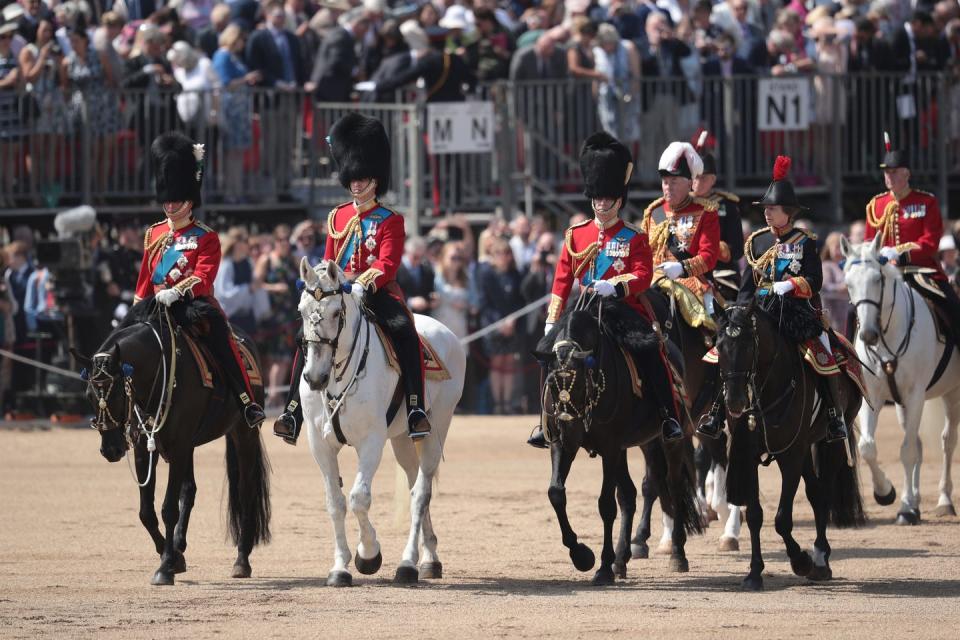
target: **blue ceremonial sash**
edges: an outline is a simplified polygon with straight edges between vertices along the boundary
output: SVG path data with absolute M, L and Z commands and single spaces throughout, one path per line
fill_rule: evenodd
M 354 234 L 348 239 L 348 244 L 338 264 L 342 270 L 346 271 L 351 258 L 357 249 L 357 244 L 364 241 L 368 234 L 373 224 L 380 224 L 392 215 L 393 212 L 383 207 L 378 207 L 369 213 L 366 218 L 361 219 L 361 232 L 360 237 Z
M 193 227 L 182 234 L 167 248 L 154 270 L 152 276 L 152 283 L 155 285 L 161 285 L 169 273 L 176 265 L 183 253 L 176 248 L 177 243 L 180 239 L 194 237 L 198 238 L 206 233 L 205 231 L 196 227 Z
M 597 279 L 603 279 L 604 276 L 618 258 L 626 257 L 626 255 L 609 255 L 606 250 L 614 244 L 621 244 L 629 247 L 630 242 L 637 232 L 629 227 L 625 226 L 609 240 L 604 248 L 599 251 L 594 260 L 594 268 L 585 270 L 581 278 L 581 283 L 585 286 L 589 286 Z M 627 255 L 630 249 L 626 249 Z

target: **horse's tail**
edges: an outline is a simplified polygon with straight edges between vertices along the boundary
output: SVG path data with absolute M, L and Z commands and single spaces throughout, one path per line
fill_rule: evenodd
M 658 438 L 646 446 L 647 476 L 652 480 L 663 505 L 672 505 L 675 524 L 682 523 L 687 534 L 702 534 L 703 530 L 696 490 L 696 476 L 693 447 L 689 440 L 673 446 L 681 447 L 682 467 L 679 474 L 680 483 L 676 485 L 670 482 L 666 453 L 662 441 Z
M 253 545 L 269 542 L 271 537 L 269 526 L 271 515 L 271 507 L 269 491 L 269 474 L 270 468 L 259 431 L 255 433 L 234 435 L 228 433 L 226 437 L 226 460 L 228 484 L 228 528 L 231 538 L 236 545 L 240 543 L 242 527 L 245 523 L 244 515 L 250 510 L 250 517 L 246 520 L 253 529 L 251 539 Z M 241 465 L 241 453 L 238 449 L 236 442 L 241 437 L 247 437 L 250 449 L 246 456 L 245 465 Z M 248 487 L 246 501 L 241 493 L 241 485 Z M 246 429 L 245 425 L 238 428 Z
M 857 446 L 855 432 L 851 427 L 848 440 L 832 443 L 823 443 L 817 447 L 818 465 L 822 477 L 829 478 L 833 475 L 832 490 L 832 499 L 830 503 L 830 522 L 839 528 L 863 527 L 866 523 L 857 469 Z M 833 474 L 828 473 L 832 468 Z

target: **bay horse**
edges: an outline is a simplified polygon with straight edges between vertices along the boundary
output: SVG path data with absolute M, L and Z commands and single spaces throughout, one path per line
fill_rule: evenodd
M 826 534 L 827 523 L 840 527 L 861 526 L 865 521 L 856 470 L 854 430 L 849 428 L 849 441 L 826 443 L 826 418 L 818 388 L 818 376 L 804 361 L 796 344 L 784 339 L 779 330 L 783 318 L 773 316 L 753 298 L 749 304 L 732 304 L 721 312 L 717 346 L 720 373 L 732 436 L 729 467 L 728 490 L 730 503 L 745 506 L 752 547 L 750 569 L 742 584 L 747 591 L 763 589 L 763 563 L 760 541 L 763 513 L 759 497 L 758 465 L 776 461 L 781 475 L 781 492 L 775 523 L 776 532 L 783 538 L 793 572 L 816 582 L 833 578 L 829 562 L 831 551 Z M 816 533 L 812 558 L 793 538 L 793 504 L 801 477 L 814 514 Z M 848 424 L 852 424 L 862 400 L 859 388 L 843 372 L 842 397 L 836 401 Z
M 442 578 L 442 564 L 437 553 L 437 541 L 429 511 L 432 489 L 453 415 L 462 392 L 466 362 L 464 350 L 456 336 L 446 326 L 427 316 L 414 315 L 417 332 L 432 348 L 447 372 L 444 380 L 425 379 L 426 410 L 433 430 L 415 445 L 408 436 L 406 414 L 398 408 L 402 397 L 395 393 L 401 378 L 391 366 L 385 344 L 378 338 L 375 322 L 362 305 L 362 296 L 350 293 L 350 284 L 336 262 L 328 259 L 312 267 L 304 257 L 299 270 L 305 286 L 299 306 L 304 328 L 305 357 L 303 375 L 299 383 L 310 448 L 324 476 L 327 509 L 334 526 L 335 542 L 334 562 L 327 579 L 328 586 L 341 587 L 353 584 L 348 568 L 351 557 L 345 529 L 346 500 L 343 494 L 338 459 L 339 452 L 346 444 L 356 448 L 359 464 L 349 504 L 360 525 L 360 537 L 355 558 L 356 570 L 368 576 L 378 572 L 383 562 L 377 535 L 369 517 L 373 481 L 387 440 L 391 441 L 398 465 L 405 471 L 410 492 L 411 523 L 408 539 L 394 578 L 398 584 L 412 584 L 421 579 Z M 421 533 L 424 559 L 419 568 Z
M 925 399 L 940 398 L 944 406 L 945 419 L 942 434 L 942 469 L 936 515 L 957 515 L 952 500 L 952 459 L 957 443 L 957 424 L 960 419 L 960 358 L 956 357 L 957 326 L 952 328 L 952 336 L 941 339 L 935 318 L 922 295 L 905 281 L 900 269 L 882 259 L 879 254 L 881 235 L 873 241 L 853 246 L 844 239 L 841 243 L 841 250 L 845 258 L 844 275 L 851 301 L 856 310 L 859 327 L 854 346 L 864 364 L 868 402 L 861 408 L 860 419 L 863 430 L 859 446 L 861 455 L 871 470 L 874 498 L 880 505 L 890 505 L 896 500 L 896 490 L 879 465 L 875 435 L 880 411 L 886 401 L 895 401 L 897 417 L 904 434 L 900 454 L 904 472 L 903 493 L 895 523 L 903 525 L 920 524 L 920 468 L 922 461 L 922 448 L 919 433 L 922 412 Z
M 684 549 L 688 533 L 702 532 L 696 501 L 691 437 L 663 445 L 658 407 L 654 398 L 635 394 L 623 347 L 647 353 L 647 357 L 658 358 L 659 339 L 654 333 L 645 334 L 616 325 L 616 315 L 624 313 L 617 302 L 597 301 L 597 296 L 582 297 L 579 303 L 565 313 L 538 345 L 535 355 L 546 367 L 543 389 L 544 432 L 551 449 L 552 473 L 548 496 L 558 518 L 563 542 L 576 569 L 588 572 L 595 564 L 594 551 L 579 541 L 566 513 L 566 480 L 580 448 L 602 459 L 603 478 L 598 504 L 604 530 L 600 564 L 591 581 L 598 586 L 615 584 L 616 577 L 625 578 L 631 551 L 630 537 L 638 493 L 628 471 L 627 448 L 640 446 L 647 465 L 648 480 L 660 497 L 663 510 L 674 519 L 670 565 L 672 571 L 684 572 L 690 570 Z M 613 528 L 619 506 L 621 520 L 619 541 L 613 546 Z
M 180 327 L 175 325 L 170 312 L 151 297 L 137 303 L 91 358 L 73 352 L 86 367 L 87 395 L 96 416 L 90 425 L 101 434 L 100 453 L 110 462 L 117 462 L 132 448 L 140 497 L 139 517 L 160 556 L 160 565 L 150 581 L 154 585 L 174 585 L 174 575 L 186 571 L 187 530 L 195 499 L 194 448 L 225 436 L 228 487 L 227 519 L 229 532 L 238 551 L 231 577 L 248 578 L 252 572 L 248 558 L 254 546 L 270 540 L 269 466 L 258 429 L 249 429 L 221 374 L 214 376 L 212 389 L 207 387 Z M 169 463 L 168 483 L 161 510 L 165 532 L 161 533 L 154 505 L 157 464 L 160 456 Z M 262 385 L 253 387 L 259 403 L 263 401 Z M 258 354 L 249 339 L 245 343 L 256 360 Z M 194 309 L 186 310 L 185 317 L 199 317 Z M 190 305 L 205 305 L 200 299 Z

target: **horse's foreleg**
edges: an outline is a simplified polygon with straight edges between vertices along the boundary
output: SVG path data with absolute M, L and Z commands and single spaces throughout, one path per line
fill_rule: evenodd
M 883 471 L 878 461 L 878 455 L 876 441 L 876 434 L 879 418 L 879 409 L 875 410 L 870 407 L 868 403 L 863 402 L 858 417 L 861 428 L 861 432 L 858 447 L 861 458 L 865 461 L 871 471 L 874 498 L 877 503 L 883 505 L 892 504 L 896 497 L 896 491 L 892 484 Z
M 904 399 L 906 406 L 897 405 L 898 418 L 904 431 L 904 438 L 901 446 L 900 457 L 904 472 L 904 491 L 901 500 L 901 506 L 895 523 L 903 525 L 915 525 L 920 523 L 920 499 L 919 472 L 922 459 L 922 445 L 919 435 L 919 428 L 924 401 L 922 389 L 918 392 L 910 393 Z
M 197 489 L 194 474 L 193 451 L 185 462 L 184 475 L 180 496 L 180 514 L 177 525 L 174 531 L 174 548 L 183 555 L 187 547 L 187 531 Z M 183 564 L 177 567 L 177 573 L 187 570 L 181 554 L 180 562 Z
M 372 502 L 372 481 L 381 461 L 385 441 L 381 434 L 386 433 L 386 428 L 375 428 L 370 431 L 376 434 L 370 436 L 357 446 L 358 459 L 358 471 L 349 497 L 350 508 L 358 522 L 360 539 L 357 546 L 355 565 L 360 574 L 371 575 L 378 571 L 382 562 L 382 558 L 376 532 L 369 517 L 369 512 Z
M 658 496 L 654 482 L 650 477 L 649 465 L 641 483 L 641 493 L 643 497 L 642 509 L 635 536 L 631 542 L 631 558 L 645 559 L 649 557 L 649 550 L 648 541 L 651 535 L 651 528 L 652 508 Z
M 335 546 L 333 564 L 328 574 L 327 585 L 339 587 L 352 585 L 352 577 L 348 569 L 351 555 L 345 531 L 346 499 L 342 490 L 342 482 L 337 458 L 339 447 L 335 449 L 328 445 L 318 434 L 314 435 L 315 428 L 311 425 L 309 431 L 311 448 L 315 459 L 320 467 L 324 478 L 327 510 L 333 525 Z
M 183 555 L 176 548 L 174 542 L 174 533 L 180 517 L 180 509 L 179 502 L 185 475 L 185 463 L 178 459 L 176 453 L 171 458 L 169 469 L 168 483 L 161 511 L 161 515 L 165 528 L 165 539 L 160 566 L 155 573 L 150 584 L 157 585 L 174 585 L 174 575 L 179 567 Z
M 139 488 L 140 500 L 139 518 L 154 543 L 158 555 L 163 555 L 165 540 L 159 529 L 159 521 L 156 513 L 155 506 L 156 469 L 159 457 L 156 453 L 151 457 L 146 448 L 146 438 L 140 438 L 134 448 L 135 469 L 140 483 L 150 477 L 145 486 Z
M 807 576 L 809 580 L 820 581 L 832 579 L 832 572 L 829 565 L 830 549 L 826 534 L 827 523 L 829 518 L 830 488 L 833 479 L 827 479 L 826 483 L 816 476 L 812 455 L 805 461 L 802 475 L 804 480 L 806 496 L 812 507 L 815 519 L 816 535 L 813 550 L 813 566 Z
M 953 394 L 944 397 L 945 418 L 943 431 L 941 436 L 943 453 L 941 479 L 939 486 L 940 495 L 936 512 L 937 516 L 953 516 L 957 515 L 952 502 L 952 459 L 957 443 L 957 424 L 960 419 L 960 398 Z
M 793 504 L 799 485 L 803 465 L 805 460 L 811 454 L 800 451 L 800 455 L 793 448 L 794 455 L 782 457 L 777 460 L 781 475 L 781 493 L 775 520 L 775 529 L 784 541 L 792 569 L 797 576 L 807 576 L 813 566 L 810 556 L 801 548 L 792 535 L 793 523 Z
M 566 509 L 567 504 L 565 484 L 572 464 L 577 454 L 577 448 L 554 445 L 551 449 L 552 471 L 551 482 L 548 491 L 548 498 L 555 511 L 561 531 L 563 545 L 568 548 L 570 557 L 575 567 L 580 571 L 588 571 L 594 566 L 595 557 L 592 551 L 585 545 L 578 542 L 578 537 L 570 525 Z
M 626 567 L 631 556 L 630 539 L 636 507 L 637 490 L 630 476 L 627 459 L 627 452 L 622 450 L 617 485 L 617 501 L 619 506 L 621 521 L 620 533 L 616 551 L 616 557 L 614 568 L 617 577 L 626 578 Z
M 617 513 L 616 488 L 619 477 L 619 469 L 621 458 L 621 451 L 601 455 L 602 460 L 603 474 L 602 484 L 598 502 L 598 508 L 603 524 L 604 531 L 600 565 L 593 578 L 593 584 L 599 586 L 612 585 L 615 581 L 612 565 L 616 557 L 613 542 L 613 528 Z
M 759 498 L 758 470 L 755 463 L 748 463 L 745 459 L 742 463 L 752 464 L 750 496 L 746 511 L 747 522 L 751 537 L 751 552 L 750 571 L 742 582 L 742 588 L 749 590 L 763 590 L 763 585 L 762 573 L 764 569 L 764 562 L 762 558 L 760 535 L 763 523 L 763 512 Z

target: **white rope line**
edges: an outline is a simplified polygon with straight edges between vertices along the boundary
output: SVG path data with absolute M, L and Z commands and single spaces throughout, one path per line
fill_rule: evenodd
M 57 367 L 32 359 L 24 357 L 4 349 L 0 349 L 0 356 L 19 362 L 60 375 L 78 380 L 82 380 L 79 373 Z

